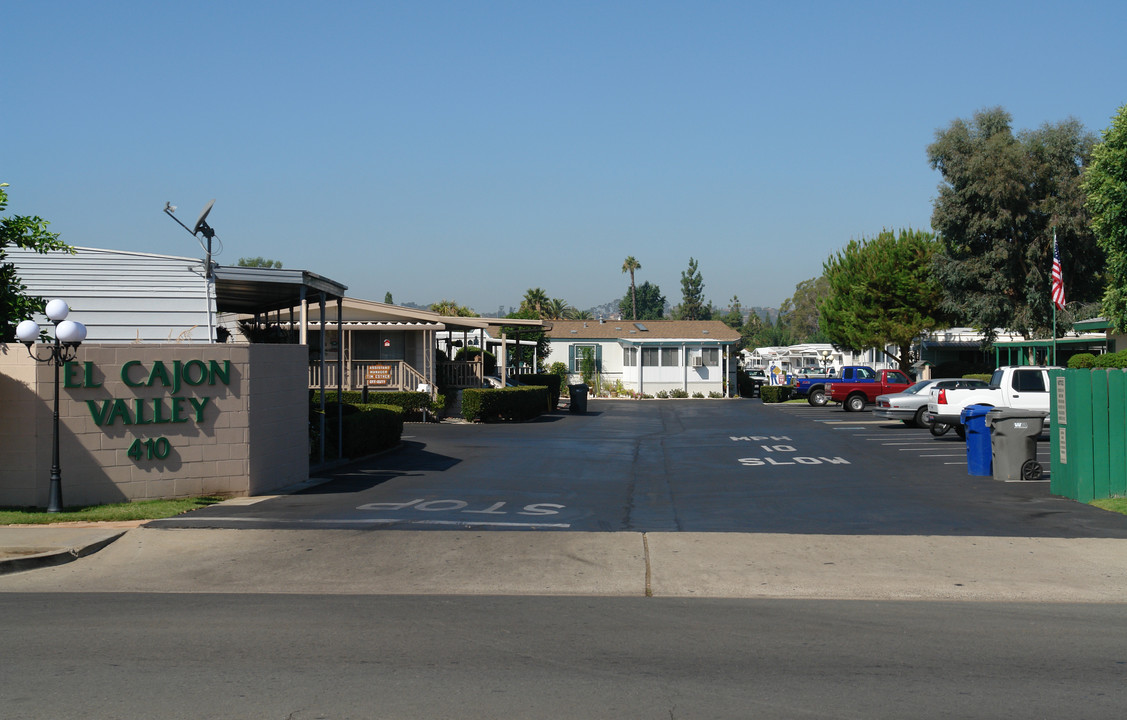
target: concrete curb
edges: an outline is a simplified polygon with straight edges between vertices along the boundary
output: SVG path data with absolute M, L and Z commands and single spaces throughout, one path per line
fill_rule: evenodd
M 61 565 L 92 554 L 109 545 L 127 532 L 127 528 L 112 529 L 86 528 L 47 528 L 5 528 L 3 532 L 5 539 L 4 547 L 0 549 L 0 575 L 33 569 Z

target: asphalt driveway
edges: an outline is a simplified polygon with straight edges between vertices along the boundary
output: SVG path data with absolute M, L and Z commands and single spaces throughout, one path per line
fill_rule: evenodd
M 521 424 L 411 424 L 405 430 L 403 447 L 331 474 L 329 481 L 298 494 L 213 507 L 149 525 L 155 527 L 391 529 L 785 533 L 835 535 L 899 535 L 1127 538 L 1127 518 L 1049 495 L 1049 483 L 1007 483 L 967 475 L 964 444 L 953 435 L 937 439 L 925 431 L 830 407 L 762 404 L 759 400 L 590 401 L 587 415 L 559 413 Z

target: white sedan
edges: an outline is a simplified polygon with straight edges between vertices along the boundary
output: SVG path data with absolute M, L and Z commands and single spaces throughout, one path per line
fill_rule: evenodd
M 891 420 L 899 420 L 907 424 L 923 428 L 929 427 L 925 417 L 928 413 L 929 390 L 934 389 L 964 389 L 988 387 L 988 383 L 978 379 L 960 378 L 944 378 L 918 381 L 900 393 L 881 395 L 877 397 L 873 415 Z

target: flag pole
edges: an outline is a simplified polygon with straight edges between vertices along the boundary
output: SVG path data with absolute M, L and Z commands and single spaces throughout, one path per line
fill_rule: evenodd
M 1051 301 L 1053 309 L 1053 342 L 1052 346 L 1053 352 L 1052 365 L 1057 366 L 1057 305 L 1054 299 L 1051 296 Z M 1054 251 L 1054 259 L 1057 253 L 1057 241 L 1056 228 L 1054 224 L 1053 229 L 1053 235 L 1054 243 L 1053 247 Z

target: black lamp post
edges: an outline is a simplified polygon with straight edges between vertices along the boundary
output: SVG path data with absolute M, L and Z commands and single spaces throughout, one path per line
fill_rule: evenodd
M 77 348 L 86 337 L 87 329 L 82 323 L 65 320 L 70 308 L 64 300 L 54 299 L 47 304 L 45 314 L 55 325 L 54 345 L 47 345 L 49 352 L 48 357 L 42 358 L 31 351 L 40 334 L 39 324 L 32 320 L 25 320 L 19 323 L 16 330 L 17 339 L 25 344 L 31 357 L 38 362 L 50 362 L 54 368 L 53 449 L 47 512 L 52 513 L 60 512 L 63 508 L 59 454 L 59 369 L 61 365 L 74 359 L 77 354 Z

